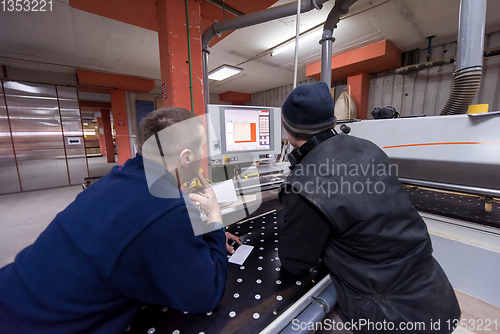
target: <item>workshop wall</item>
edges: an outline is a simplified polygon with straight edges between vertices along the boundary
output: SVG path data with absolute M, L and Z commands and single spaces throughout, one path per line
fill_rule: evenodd
M 453 83 L 454 64 L 441 66 L 422 70 L 404 75 L 396 75 L 393 70 L 370 75 L 370 86 L 368 108 L 368 118 L 371 118 L 370 112 L 376 107 L 393 106 L 402 116 L 423 114 L 430 115 L 439 115 L 449 97 Z M 478 93 L 472 104 L 489 104 L 489 110 L 500 110 L 500 56 L 494 56 L 483 60 L 483 75 Z M 293 84 L 289 84 L 253 94 L 252 99 L 253 105 L 280 107 L 292 89 Z M 457 43 L 453 42 L 433 47 L 431 54 L 431 61 L 456 56 Z M 485 49 L 500 47 L 500 32 L 485 35 Z M 335 101 L 346 87 L 346 80 L 332 83 L 335 90 Z M 427 49 L 420 50 L 415 63 L 424 63 L 427 59 Z M 299 84 L 314 82 L 313 78 L 299 82 Z

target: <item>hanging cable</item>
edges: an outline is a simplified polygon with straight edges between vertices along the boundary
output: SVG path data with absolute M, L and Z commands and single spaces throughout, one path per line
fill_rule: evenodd
M 226 19 L 226 11 L 225 4 L 224 0 L 222 0 L 222 6 L 223 12 L 224 22 Z
M 297 5 L 297 13 L 296 28 L 295 49 L 294 70 L 294 82 L 293 87 L 294 89 L 297 85 L 297 76 L 298 58 L 299 38 L 300 28 L 300 24 L 301 0 L 298 0 Z
M 188 5 L 187 0 L 184 0 L 185 2 L 186 19 L 187 35 L 188 42 L 189 70 L 189 74 L 190 84 L 189 89 L 190 87 L 191 106 L 191 110 L 194 114 L 193 92 L 192 68 L 191 61 L 191 48 L 190 31 L 189 22 Z

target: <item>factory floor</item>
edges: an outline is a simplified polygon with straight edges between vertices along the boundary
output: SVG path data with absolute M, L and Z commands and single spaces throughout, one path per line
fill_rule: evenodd
M 107 174 L 108 174 L 112 167 L 118 165 L 118 163 L 107 163 L 107 158 L 102 156 L 97 156 L 93 157 L 88 157 L 87 162 L 88 160 L 88 164 L 90 177 L 96 177 L 103 176 Z M 118 157 L 119 156 L 115 155 L 115 161 L 118 161 Z
M 38 236 L 47 226 L 50 223 L 57 213 L 65 209 L 76 197 L 83 190 L 81 185 L 72 186 L 2 195 L 0 195 L 0 268 L 13 261 L 18 252 L 34 242 Z
M 18 252 L 35 241 L 38 236 L 58 213 L 71 203 L 82 190 L 81 185 L 65 187 L 4 195 L 0 195 L 0 210 L 1 214 L 0 221 L 0 268 L 12 262 Z M 500 307 L 495 306 L 456 290 L 456 294 L 462 311 L 462 319 L 480 319 L 493 321 L 497 319 L 500 326 Z M 453 333 L 463 334 L 472 333 L 482 333 L 482 331 L 467 330 L 460 327 Z M 500 327 L 487 332 L 491 334 L 500 334 Z M 328 315 L 331 319 L 339 320 L 338 316 L 333 312 Z M 351 333 L 348 331 L 337 331 L 334 333 Z M 317 331 L 322 334 L 331 333 L 324 331 Z

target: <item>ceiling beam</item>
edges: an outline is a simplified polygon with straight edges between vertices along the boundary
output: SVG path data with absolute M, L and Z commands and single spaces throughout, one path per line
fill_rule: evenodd
M 119 89 L 136 92 L 142 92 L 146 93 L 152 91 L 155 87 L 154 80 L 140 78 L 93 71 L 77 69 L 77 76 L 79 85 L 90 86 Z
M 115 20 L 154 31 L 158 32 L 158 24 L 156 8 L 156 0 L 69 0 L 70 7 Z M 215 20 L 222 21 L 241 15 L 247 14 L 268 8 L 278 0 L 251 0 L 253 1 L 227 0 L 223 2 L 226 9 L 226 16 L 224 19 L 224 12 L 222 8 L 222 2 L 217 0 L 201 1 L 201 32 L 212 25 Z M 210 46 L 211 47 L 231 33 L 229 32 L 213 39 Z
M 401 65 L 401 52 L 394 44 L 387 40 L 383 40 L 351 51 L 346 52 L 336 56 L 332 57 L 332 81 L 336 81 L 345 79 L 349 76 L 360 72 L 373 73 L 384 71 L 400 67 Z M 321 62 L 317 62 L 306 66 L 306 76 L 320 81 L 321 69 Z

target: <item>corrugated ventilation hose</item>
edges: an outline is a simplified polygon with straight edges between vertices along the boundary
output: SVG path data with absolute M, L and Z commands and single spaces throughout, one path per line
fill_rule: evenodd
M 483 71 L 478 70 L 461 73 L 455 76 L 454 82 L 450 96 L 445 106 L 441 112 L 441 115 L 466 114 L 468 110 L 468 107 L 472 102 L 479 88 Z

